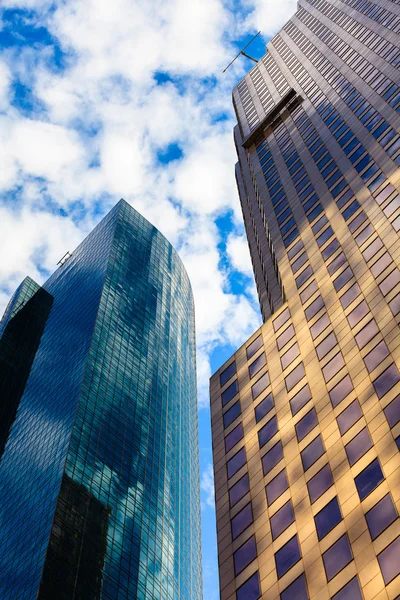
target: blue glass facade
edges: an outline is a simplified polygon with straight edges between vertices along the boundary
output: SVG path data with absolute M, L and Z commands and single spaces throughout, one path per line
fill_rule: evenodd
M 0 463 L 0 598 L 5 599 L 143 599 L 190 600 L 202 597 L 201 582 L 200 519 L 193 298 L 188 277 L 176 252 L 163 236 L 123 200 L 102 221 L 43 286 L 52 304 Z M 13 300 L 0 327 L 5 328 L 12 317 Z

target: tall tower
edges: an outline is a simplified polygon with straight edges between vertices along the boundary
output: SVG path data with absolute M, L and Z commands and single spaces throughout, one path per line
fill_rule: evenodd
M 41 288 L 30 279 L 25 280 L 11 300 L 0 327 L 1 416 L 0 437 L 0 593 L 1 600 L 106 600 L 117 599 L 201 600 L 201 574 L 199 480 L 193 296 L 187 274 L 176 252 L 165 238 L 122 199 Z
M 232 92 L 238 122 L 234 136 L 239 160 L 236 175 L 264 323 L 210 380 L 221 600 L 293 599 L 390 600 L 400 597 L 400 334 L 398 324 L 400 320 L 400 86 L 400 3 L 395 0 L 299 0 L 297 12 L 267 46 L 267 53 Z

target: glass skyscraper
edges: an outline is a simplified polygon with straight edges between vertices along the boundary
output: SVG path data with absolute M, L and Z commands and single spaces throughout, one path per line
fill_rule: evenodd
M 133 600 L 190 600 L 202 598 L 201 573 L 199 482 L 193 298 L 190 283 L 179 257 L 168 240 L 122 199 L 42 287 L 28 278 L 21 284 L 10 302 L 0 326 L 0 589 L 1 600 Z
M 400 220 L 400 2 L 393 0 L 300 0 L 295 14 L 268 45 L 266 54 L 232 92 L 238 123 L 234 134 L 238 157 L 236 176 L 264 324 L 211 378 L 211 402 L 221 600 L 314 600 L 392 600 L 400 598 Z

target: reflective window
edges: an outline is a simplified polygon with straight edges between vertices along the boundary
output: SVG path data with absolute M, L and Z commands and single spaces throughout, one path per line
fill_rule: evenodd
M 319 247 L 320 247 L 334 234 L 333 230 L 331 226 L 328 227 L 328 228 L 324 230 L 324 231 L 316 240 Z M 314 228 L 316 224 L 317 225 L 316 223 L 314 226 Z
M 317 355 L 320 360 L 330 352 L 334 347 L 337 343 L 336 337 L 335 336 L 333 332 L 331 332 L 328 336 L 323 339 L 316 347 L 316 349 Z
M 296 433 L 299 443 L 313 428 L 317 426 L 318 420 L 316 412 L 314 408 L 308 412 L 295 426 Z
M 362 252 L 363 255 L 365 260 L 368 261 L 375 256 L 378 251 L 382 248 L 383 244 L 380 238 L 378 237 Z
M 316 475 L 307 482 L 308 491 L 310 498 L 311 503 L 315 502 L 326 490 L 333 485 L 333 478 L 330 469 L 329 464 L 326 464 Z
M 306 579 L 305 579 L 304 573 L 299 577 L 283 591 L 280 595 L 280 600 L 308 600 L 309 597 L 307 591 Z
M 285 382 L 287 390 L 288 391 L 289 391 L 305 376 L 305 372 L 304 367 L 302 362 L 285 377 Z
M 225 451 L 228 452 L 242 439 L 244 435 L 242 423 L 239 423 L 225 438 Z
M 347 316 L 351 329 L 352 328 L 361 321 L 361 319 L 369 313 L 369 308 L 365 300 L 361 300 L 363 301 L 355 307 Z
M 303 406 L 305 406 L 311 399 L 311 393 L 308 384 L 307 384 L 298 392 L 293 397 L 290 401 L 291 412 L 293 416 L 299 412 Z
M 362 417 L 362 412 L 358 400 L 354 400 L 343 412 L 338 415 L 337 421 L 341 435 L 343 435 L 347 431 Z
M 361 291 L 358 284 L 354 283 L 340 298 L 340 301 L 344 310 L 345 309 L 361 294 Z
M 367 428 L 363 428 L 345 447 L 347 457 L 351 466 L 353 466 L 373 445 Z
M 288 489 L 288 483 L 285 469 L 283 469 L 275 478 L 271 480 L 271 482 L 266 485 L 266 493 L 268 506 L 272 505 L 275 500 L 280 496 L 281 496 L 284 491 Z
M 228 411 L 224 413 L 223 418 L 224 428 L 228 427 L 241 413 L 240 401 L 237 401 Z
M 363 471 L 361 471 L 359 475 L 355 477 L 355 482 L 359 496 L 361 501 L 369 495 L 384 479 L 384 478 L 378 459 L 374 459 Z
M 315 236 L 320 230 L 321 230 L 324 225 L 328 223 L 328 220 L 325 214 L 312 226 L 312 230 Z M 332 233 L 333 235 L 333 230 Z
M 381 341 L 378 345 L 373 348 L 364 358 L 365 364 L 369 372 L 373 371 L 389 354 L 389 351 L 384 341 Z
M 400 313 L 400 294 L 397 294 L 394 298 L 393 300 L 392 300 L 388 303 L 391 310 L 394 316 L 395 316 Z
M 328 382 L 342 369 L 345 364 L 342 354 L 340 352 L 334 356 L 322 369 L 322 371 L 325 381 Z
M 375 231 L 374 227 L 370 224 L 368 224 L 365 228 L 360 231 L 360 233 L 355 236 L 355 240 L 358 246 L 361 246 Z
M 236 364 L 234 360 L 225 370 L 221 372 L 220 377 L 220 382 L 221 388 L 236 372 Z
M 358 581 L 357 577 L 355 577 L 349 582 L 338 592 L 333 596 L 332 595 L 332 600 L 363 600 L 363 598 Z
M 275 560 L 278 578 L 282 577 L 285 573 L 289 570 L 299 561 L 301 557 L 300 550 L 298 542 L 297 535 L 293 536 L 286 544 L 275 553 Z
M 285 323 L 286 323 L 289 318 L 290 318 L 290 313 L 288 308 L 286 308 L 273 322 L 273 327 L 275 332 Z
M 298 357 L 300 353 L 299 348 L 297 343 L 294 344 L 294 345 L 281 356 L 281 359 L 282 369 L 286 369 L 293 361 L 294 359 Z
M 266 357 L 265 353 L 263 353 L 249 365 L 249 374 L 250 378 L 251 378 L 266 365 Z
M 353 386 L 349 375 L 346 375 L 343 379 L 330 390 L 329 394 L 331 402 L 333 407 L 335 407 L 353 390 Z
M 274 404 L 272 394 L 268 394 L 255 408 L 255 412 L 256 422 L 258 423 L 274 406 Z
M 339 573 L 353 558 L 349 542 L 346 533 L 322 555 L 325 570 L 328 581 L 329 581 Z
M 295 273 L 307 262 L 308 258 L 306 252 L 304 252 L 292 263 L 291 267 L 294 274 Z
M 346 263 L 346 258 L 343 252 L 341 252 L 327 267 L 327 269 L 330 275 L 333 275 L 342 265 Z
M 227 469 L 228 479 L 234 475 L 246 462 L 246 456 L 245 449 L 243 446 L 233 457 L 227 461 Z
M 253 399 L 255 399 L 266 389 L 270 382 L 268 373 L 265 373 L 252 387 L 252 395 Z
M 335 497 L 319 512 L 315 515 L 314 519 L 316 527 L 319 541 L 326 536 L 342 519 L 340 508 L 338 502 L 337 497 Z
M 400 272 L 396 267 L 379 285 L 379 287 L 383 295 L 385 296 L 399 283 L 400 279 Z
M 313 272 L 310 266 L 307 266 L 295 280 L 297 288 L 300 288 L 313 274 Z
M 337 292 L 353 277 L 353 274 L 350 268 L 351 267 L 347 267 L 333 282 L 334 287 Z
M 374 541 L 387 527 L 397 519 L 397 511 L 390 494 L 387 494 L 371 509 L 365 515 L 371 536 Z
M 222 404 L 224 406 L 234 397 L 239 390 L 238 385 L 238 381 L 236 380 L 221 394 Z
M 388 422 L 391 428 L 395 426 L 400 420 L 400 395 L 398 395 L 384 410 L 385 415 Z
M 257 554 L 255 536 L 251 536 L 233 555 L 234 565 L 235 574 L 236 576 L 242 571 L 256 558 Z
M 325 261 L 326 260 L 339 248 L 339 243 L 337 239 L 336 238 L 323 250 L 322 251 L 322 255 Z
M 390 264 L 393 262 L 391 257 L 388 252 L 385 252 L 370 268 L 372 273 L 374 277 L 378 277 L 388 266 Z
M 318 286 L 316 280 L 314 280 L 300 293 L 300 298 L 303 305 L 318 289 Z
M 310 328 L 311 335 L 313 340 L 319 335 L 327 328 L 330 323 L 330 321 L 327 313 L 324 313 Z
M 290 325 L 281 335 L 277 337 L 277 346 L 279 350 L 291 339 L 292 339 L 295 334 L 293 325 Z
M 373 381 L 374 388 L 379 398 L 382 398 L 400 379 L 400 375 L 396 366 L 393 362 L 380 376 Z
M 400 535 L 384 550 L 378 555 L 378 560 L 385 584 L 387 585 L 396 577 L 400 574 L 400 562 L 399 558 L 400 554 Z
M 250 488 L 249 485 L 249 478 L 247 472 L 243 477 L 238 480 L 237 483 L 232 486 L 229 490 L 229 495 L 230 507 L 234 506 L 240 500 L 248 493 Z
M 277 433 L 278 429 L 276 416 L 275 416 L 265 424 L 258 432 L 258 437 L 260 449 L 262 447 Z
M 262 458 L 263 474 L 265 475 L 273 469 L 283 458 L 283 449 L 281 441 L 273 446 L 271 450 L 266 453 Z
M 301 452 L 301 456 L 304 472 L 321 457 L 324 453 L 324 448 L 321 435 L 319 435 Z
M 259 578 L 258 572 L 255 572 L 236 592 L 236 600 L 257 600 L 261 597 Z
M 291 501 L 290 500 L 281 507 L 270 519 L 273 541 L 294 522 L 294 515 Z
M 253 521 L 251 502 L 249 502 L 236 516 L 231 519 L 232 537 L 234 539 L 240 535 Z
M 314 316 L 320 310 L 324 307 L 324 303 L 322 297 L 320 296 L 314 300 L 305 310 L 305 313 L 307 321 L 311 320 Z
M 365 325 L 355 337 L 356 342 L 359 348 L 362 349 L 379 331 L 376 323 L 373 318 L 367 325 Z
M 246 348 L 247 358 L 249 359 L 261 348 L 263 344 L 261 335 L 260 335 Z
M 288 251 L 288 257 L 290 261 L 302 248 L 304 248 L 304 245 L 301 239 Z

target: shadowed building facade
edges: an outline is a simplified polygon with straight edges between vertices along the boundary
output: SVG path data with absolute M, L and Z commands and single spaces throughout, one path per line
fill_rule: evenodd
M 0 593 L 1 600 L 94 600 L 129 599 L 190 600 L 202 598 L 201 581 L 200 515 L 193 299 L 189 280 L 179 257 L 167 240 L 127 203 L 121 200 L 41 288 L 27 278 L 12 298 L 0 325 L 1 416 L 0 437 Z
M 385 0 L 299 0 L 297 12 L 267 46 L 267 53 L 232 92 L 238 123 L 234 135 L 239 160 L 236 176 L 264 324 L 213 376 L 210 383 L 221 600 L 307 600 L 393 600 L 400 597 L 400 331 L 400 168 L 400 2 Z

